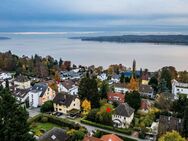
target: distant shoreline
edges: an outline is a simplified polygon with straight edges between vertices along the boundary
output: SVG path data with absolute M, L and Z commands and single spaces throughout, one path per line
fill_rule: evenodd
M 91 41 L 104 42 L 108 42 L 125 43 L 146 43 L 163 44 L 181 45 L 188 45 L 188 35 L 124 35 L 120 36 L 107 36 L 89 37 L 74 37 L 70 39 L 81 39 L 83 41 Z
M 6 37 L 0 37 L 0 40 L 10 40 L 12 38 Z

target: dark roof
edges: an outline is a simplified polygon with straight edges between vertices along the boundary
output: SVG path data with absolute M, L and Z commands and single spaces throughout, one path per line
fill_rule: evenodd
M 126 103 L 123 103 L 119 105 L 115 110 L 115 114 L 118 115 L 122 116 L 129 117 L 133 114 L 131 113 L 134 113 L 135 110 Z
M 41 98 L 43 96 L 45 92 L 48 87 L 49 86 L 45 83 L 37 83 L 32 87 L 31 91 L 36 92 L 41 91 L 42 92 L 40 96 Z
M 181 118 L 171 117 L 173 116 L 168 116 L 160 115 L 159 121 L 159 125 L 158 129 L 159 135 L 166 133 L 167 131 L 171 131 L 173 130 L 177 131 L 181 133 L 183 129 L 183 120 Z
M 62 85 L 68 90 L 72 88 L 75 83 L 71 80 L 66 80 L 62 82 Z
M 142 93 L 152 93 L 153 92 L 153 88 L 149 85 L 140 85 L 139 87 L 139 91 Z
M 18 89 L 14 90 L 13 94 L 15 97 L 24 98 L 27 94 L 29 91 L 29 89 Z
M 52 129 L 44 134 L 43 136 L 39 137 L 39 139 L 37 140 L 42 141 L 68 141 L 69 137 L 65 132 L 63 129 L 57 128 L 56 127 Z
M 64 105 L 67 107 L 69 107 L 71 105 L 72 101 L 76 99 L 77 97 L 78 96 L 68 94 L 63 92 L 62 93 L 58 93 L 53 100 L 53 102 L 57 104 Z
M 28 77 L 21 75 L 17 76 L 15 79 L 15 81 L 20 82 L 25 82 L 29 81 Z

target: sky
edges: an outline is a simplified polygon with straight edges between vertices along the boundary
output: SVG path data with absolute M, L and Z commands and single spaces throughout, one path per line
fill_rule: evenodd
M 179 32 L 188 31 L 188 0 L 0 0 L 0 32 L 23 31 L 96 31 L 111 31 L 116 30 L 123 31 L 121 30 L 149 31 L 153 30 L 160 31 L 170 31 Z

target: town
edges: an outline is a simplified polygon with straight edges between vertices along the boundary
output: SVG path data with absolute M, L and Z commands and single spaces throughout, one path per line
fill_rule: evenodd
M 188 136 L 188 72 L 184 71 L 179 72 L 172 66 L 166 66 L 152 73 L 147 69 L 143 69 L 137 68 L 136 60 L 133 60 L 133 67 L 126 67 L 122 64 L 114 65 L 110 65 L 106 70 L 101 66 L 97 67 L 93 66 L 81 66 L 72 65 L 70 61 L 56 60 L 49 56 L 44 58 L 37 55 L 31 58 L 26 56 L 18 57 L 10 52 L 0 53 L 0 109 L 1 117 L 0 125 L 5 124 L 11 128 L 15 127 L 15 123 L 19 122 L 21 128 L 28 132 L 28 136 L 34 140 L 43 141 L 135 141 L 163 141 L 164 138 L 171 137 L 184 141 Z M 16 127 L 14 132 L 21 134 L 20 129 Z M 13 131 L 8 133 L 14 135 Z M 3 128 L 0 130 L 3 132 Z

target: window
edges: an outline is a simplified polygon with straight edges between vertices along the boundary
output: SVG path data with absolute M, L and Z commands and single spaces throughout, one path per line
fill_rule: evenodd
M 62 111 L 61 107 L 60 109 L 59 107 L 59 111 Z

